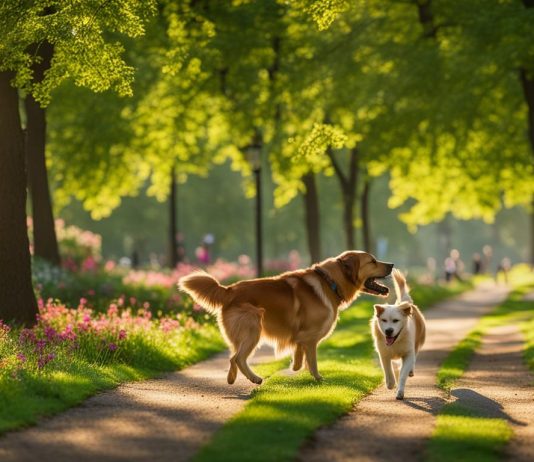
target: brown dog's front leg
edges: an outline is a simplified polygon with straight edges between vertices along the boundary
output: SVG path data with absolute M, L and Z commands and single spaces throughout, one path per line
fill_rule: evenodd
M 294 371 L 298 371 L 302 368 L 304 356 L 304 352 L 302 346 L 303 345 L 297 344 L 295 348 L 293 357 L 292 370 Z
M 309 370 L 313 377 L 318 381 L 322 381 L 323 377 L 319 374 L 317 364 L 317 343 L 310 343 L 304 345 L 304 350 L 306 355 L 306 359 Z

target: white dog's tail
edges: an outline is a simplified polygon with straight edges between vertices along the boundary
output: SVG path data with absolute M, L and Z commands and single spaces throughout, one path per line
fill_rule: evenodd
M 410 289 L 406 281 L 406 279 L 402 272 L 397 269 L 393 269 L 392 275 L 394 279 L 396 296 L 397 296 L 396 304 L 399 304 L 403 302 L 407 302 L 413 305 L 413 301 L 409 293 Z
M 178 286 L 181 291 L 185 292 L 191 296 L 195 302 L 203 307 L 208 311 L 215 314 L 226 302 L 228 298 L 228 288 L 220 284 L 215 278 L 204 271 L 199 270 L 183 277 L 179 281 Z

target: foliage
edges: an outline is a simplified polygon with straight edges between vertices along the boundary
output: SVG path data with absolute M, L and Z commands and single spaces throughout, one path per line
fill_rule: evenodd
M 154 13 L 156 4 L 155 0 L 131 0 L 116 2 L 103 2 L 91 0 L 81 2 L 76 0 L 60 1 L 56 0 L 47 2 L 35 1 L 25 2 L 16 0 L 2 3 L 0 7 L 0 71 L 11 70 L 16 72 L 15 82 L 17 87 L 32 93 L 41 104 L 46 104 L 50 101 L 51 91 L 64 81 L 70 79 L 78 86 L 83 86 L 98 92 L 111 88 L 123 95 L 130 95 L 133 76 L 133 69 L 122 59 L 123 45 L 116 40 L 117 34 L 135 38 L 144 34 L 146 18 Z M 46 41 L 54 46 L 54 55 L 51 65 L 42 82 L 34 82 L 31 67 L 38 58 L 30 46 L 40 44 Z

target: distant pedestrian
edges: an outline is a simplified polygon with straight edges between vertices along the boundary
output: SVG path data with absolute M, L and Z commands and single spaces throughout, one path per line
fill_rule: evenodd
M 201 245 L 197 248 L 195 252 L 198 262 L 202 264 L 207 265 L 211 262 L 211 247 L 214 242 L 214 236 L 211 234 L 206 234 L 203 239 Z
M 460 275 L 463 270 L 464 265 L 460 257 L 460 252 L 456 249 L 452 249 L 449 256 L 445 260 L 444 265 L 446 282 L 450 282 L 453 279 L 457 279 L 458 281 L 462 281 L 462 277 Z
M 497 268 L 497 270 L 495 276 L 496 283 L 500 282 L 499 281 L 499 276 L 501 273 L 503 274 L 504 282 L 507 286 L 508 284 L 508 274 L 511 268 L 511 261 L 508 257 L 504 257 L 499 264 Z
M 482 259 L 480 254 L 478 253 L 474 253 L 472 262 L 473 264 L 472 272 L 473 270 L 473 275 L 476 275 L 481 274 L 482 270 Z
M 456 273 L 456 265 L 454 261 L 451 257 L 447 257 L 445 260 L 444 264 L 445 274 L 445 279 L 447 283 L 451 281 Z

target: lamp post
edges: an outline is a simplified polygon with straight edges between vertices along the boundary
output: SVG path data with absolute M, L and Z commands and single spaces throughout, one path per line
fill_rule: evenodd
M 256 200 L 255 213 L 256 251 L 256 273 L 257 277 L 261 277 L 263 274 L 263 244 L 262 221 L 262 198 L 261 175 L 261 144 L 257 136 L 256 136 L 252 144 L 245 149 L 246 157 L 251 166 L 255 179 Z

